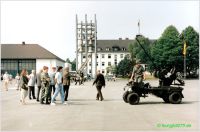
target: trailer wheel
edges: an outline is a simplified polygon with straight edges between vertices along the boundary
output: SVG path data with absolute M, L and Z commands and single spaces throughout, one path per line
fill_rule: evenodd
M 127 99 L 129 103 L 129 104 L 134 105 L 134 104 L 138 104 L 140 99 L 139 95 L 136 93 L 132 93 L 128 95 Z
M 123 99 L 125 103 L 129 103 L 128 102 L 127 98 L 129 93 L 127 90 L 123 95 Z
M 180 93 L 178 92 L 173 92 L 169 97 L 169 101 L 173 104 L 180 104 L 182 100 L 182 97 Z

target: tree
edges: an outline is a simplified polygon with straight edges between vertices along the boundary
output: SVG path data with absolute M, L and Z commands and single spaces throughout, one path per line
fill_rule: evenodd
M 72 71 L 76 71 L 76 59 L 72 60 L 74 61 L 70 61 L 70 59 L 68 58 L 67 57 L 66 62 L 71 64 L 72 68 Z
M 185 41 L 187 45 L 186 56 L 186 64 L 187 70 L 186 70 L 188 73 L 190 77 L 191 70 L 192 71 L 197 71 L 195 70 L 199 69 L 199 33 L 196 32 L 193 28 L 194 27 L 189 26 L 183 30 L 181 34 L 182 44 L 183 46 L 184 41 Z
M 117 71 L 115 70 L 117 70 L 115 65 L 111 65 L 113 66 L 109 66 L 106 68 L 107 74 L 108 72 L 112 74 L 116 74 Z
M 160 38 L 156 41 L 155 41 L 151 50 L 151 56 L 153 57 L 154 63 L 156 67 L 157 68 L 162 69 L 164 68 L 168 70 L 175 66 L 178 71 L 184 70 L 183 69 L 183 64 L 182 47 L 182 42 L 180 38 L 180 35 L 178 31 L 174 26 L 170 25 L 165 29 Z
M 124 59 L 120 61 L 116 69 L 117 70 L 117 74 L 124 76 L 123 77 L 130 73 L 132 70 L 133 64 L 132 66 L 132 61 L 128 59 L 125 57 Z
M 149 39 L 144 37 L 145 36 L 142 36 L 138 38 L 139 41 L 142 46 L 144 47 L 145 51 L 144 51 L 140 45 L 139 45 L 137 41 L 135 41 L 131 44 L 129 44 L 129 51 L 131 55 L 131 59 L 133 62 L 134 64 L 136 60 L 136 59 L 140 59 L 142 63 L 149 64 L 150 62 L 149 57 L 146 55 L 145 50 L 146 51 L 149 56 L 150 54 L 151 43 Z
M 72 71 L 76 71 L 76 59 L 75 59 L 71 62 L 72 66 Z

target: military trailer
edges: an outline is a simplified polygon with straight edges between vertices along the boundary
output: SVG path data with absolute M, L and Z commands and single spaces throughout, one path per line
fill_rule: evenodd
M 162 98 L 164 102 L 169 103 L 175 104 L 179 104 L 182 102 L 182 98 L 184 98 L 183 93 L 182 95 L 183 88 L 180 86 L 184 86 L 185 83 L 184 82 L 181 78 L 180 72 L 179 74 L 177 71 L 176 73 L 174 69 L 173 72 L 169 77 L 166 77 L 166 73 L 164 69 L 159 75 L 159 86 L 156 87 L 152 87 L 149 83 L 145 83 L 139 84 L 135 82 L 129 82 L 125 88 L 124 87 L 125 93 L 124 91 L 123 98 L 124 102 L 131 104 L 131 105 L 138 104 L 140 100 L 140 97 L 148 97 L 148 94 L 151 94 L 156 96 Z

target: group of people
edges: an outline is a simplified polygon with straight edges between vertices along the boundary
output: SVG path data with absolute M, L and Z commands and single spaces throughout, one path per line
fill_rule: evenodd
M 16 79 L 18 84 L 17 89 L 20 89 L 21 93 L 21 96 L 20 101 L 22 104 L 26 104 L 25 100 L 27 96 L 29 96 L 29 100 L 34 99 L 42 104 L 47 104 L 56 105 L 55 100 L 56 102 L 56 98 L 60 92 L 62 104 L 66 105 L 67 103 L 64 101 L 68 101 L 68 96 L 71 76 L 69 72 L 69 68 L 67 67 L 64 68 L 60 66 L 56 68 L 57 67 L 52 67 L 50 74 L 49 71 L 49 67 L 45 66 L 36 74 L 35 70 L 32 70 L 32 72 L 29 76 L 26 69 L 21 70 L 21 76 L 17 75 L 15 79 Z M 93 83 L 93 85 L 97 84 L 96 85 L 97 92 L 96 99 L 97 100 L 103 101 L 104 99 L 101 91 L 103 86 L 104 88 L 105 86 L 105 80 L 104 75 L 100 73 L 100 70 L 97 70 L 97 75 Z M 141 66 L 140 61 L 136 61 L 136 64 L 133 69 L 132 75 L 129 81 L 133 81 L 134 80 L 139 83 L 142 83 L 145 76 L 144 75 L 144 68 Z M 9 77 L 6 73 L 3 77 L 5 81 L 6 85 L 7 84 L 9 80 L 8 81 Z M 37 88 L 38 88 L 37 92 L 37 96 L 35 96 L 35 84 L 37 84 Z
M 25 100 L 28 95 L 29 95 L 29 99 L 35 99 L 42 104 L 48 104 L 55 105 L 56 98 L 60 92 L 61 98 L 61 100 L 62 104 L 66 105 L 68 103 L 64 102 L 67 101 L 68 97 L 68 93 L 70 85 L 70 79 L 69 68 L 67 67 L 63 69 L 61 66 L 57 68 L 57 72 L 56 69 L 56 67 L 52 67 L 52 71 L 49 73 L 48 74 L 49 68 L 46 66 L 44 66 L 43 69 L 40 70 L 40 72 L 36 74 L 35 70 L 32 70 L 32 72 L 29 76 L 27 73 L 26 69 L 23 69 L 21 73 L 20 82 L 21 98 L 20 100 L 22 104 L 25 104 Z M 36 83 L 38 88 L 37 93 L 37 98 L 35 95 L 35 85 Z

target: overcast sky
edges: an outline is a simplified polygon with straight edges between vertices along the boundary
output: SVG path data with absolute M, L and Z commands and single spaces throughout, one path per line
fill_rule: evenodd
M 66 58 L 70 58 L 72 61 L 75 57 L 76 38 L 75 35 L 75 15 L 78 14 L 79 20 L 84 20 L 84 15 L 88 13 L 88 20 L 94 19 L 94 14 L 97 14 L 97 32 L 98 39 L 110 39 L 127 38 L 133 39 L 138 32 L 137 23 L 140 18 L 141 32 L 142 34 L 151 39 L 158 39 L 166 27 L 173 24 L 180 32 L 189 25 L 193 26 L 195 30 L 199 32 L 199 1 L 93 1 L 28 1 L 1 1 L 1 43 L 8 43 L 17 44 L 24 41 L 28 44 L 38 44 L 65 60 Z

